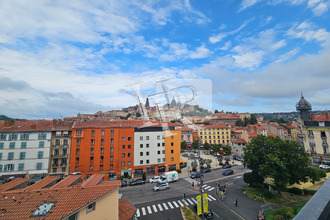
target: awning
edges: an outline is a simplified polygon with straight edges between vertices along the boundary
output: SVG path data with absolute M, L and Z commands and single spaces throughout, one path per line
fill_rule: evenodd
M 47 174 L 48 172 L 48 170 L 33 170 L 35 171 L 31 171 L 27 172 L 30 174 L 28 175 L 33 174 Z
M 2 175 L 0 178 L 1 179 L 5 180 L 8 179 L 23 178 L 25 177 L 25 174 L 9 174 L 7 175 Z
M 181 159 L 180 162 L 181 163 L 187 162 L 186 161 Z

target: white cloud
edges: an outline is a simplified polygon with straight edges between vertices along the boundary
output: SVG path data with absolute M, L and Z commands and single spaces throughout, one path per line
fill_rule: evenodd
M 257 67 L 261 64 L 264 53 L 263 51 L 251 51 L 249 52 L 240 53 L 237 55 L 232 55 L 232 56 L 235 60 L 235 65 L 240 68 L 252 68 Z
M 274 61 L 277 62 L 285 62 L 293 57 L 299 52 L 299 48 L 294 48 L 296 49 L 293 49 L 281 55 L 278 60 Z
M 210 56 L 213 53 L 210 50 L 205 47 L 205 45 L 201 45 L 203 46 L 197 47 L 195 52 L 191 53 L 190 57 L 193 59 L 205 58 Z
M 261 1 L 262 0 L 242 0 L 242 2 L 238 11 L 239 12 L 240 12 L 246 9 L 247 8 L 252 6 L 257 3 Z
M 209 41 L 214 44 L 215 43 L 222 41 L 223 38 L 227 37 L 228 34 L 226 33 L 220 33 L 214 36 L 209 37 Z

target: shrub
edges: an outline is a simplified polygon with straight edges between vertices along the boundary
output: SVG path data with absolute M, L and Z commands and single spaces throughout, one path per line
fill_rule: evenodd
M 327 168 L 326 172 L 330 172 L 330 168 Z
M 305 195 L 314 195 L 316 192 L 316 190 L 312 190 L 304 189 L 302 190 Z
M 192 172 L 196 172 L 196 168 L 194 166 L 192 169 Z
M 281 215 L 276 215 L 274 218 L 274 220 L 284 220 L 284 217 Z
M 124 178 L 124 176 L 122 174 L 120 177 L 120 180 L 123 180 Z
M 303 191 L 300 189 L 296 187 L 292 187 L 294 188 L 287 188 L 287 192 L 298 195 L 301 195 Z
M 264 181 L 263 177 L 261 177 L 258 173 L 254 172 L 244 173 L 244 179 L 243 177 L 244 182 L 250 185 L 251 186 L 255 186 L 259 185 Z
M 294 209 L 293 208 L 284 206 L 285 207 L 280 208 L 277 213 L 278 215 L 282 215 L 285 219 L 291 219 L 295 216 L 294 211 Z
M 175 170 L 179 173 L 181 173 L 181 169 L 179 169 Z

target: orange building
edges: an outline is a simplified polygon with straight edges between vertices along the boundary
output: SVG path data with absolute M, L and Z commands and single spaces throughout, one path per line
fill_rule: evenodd
M 168 168 L 167 167 L 167 171 L 176 170 L 176 169 L 180 169 L 180 161 L 181 141 L 181 130 L 172 130 L 168 131 L 165 131 L 165 162 Z
M 140 125 L 143 122 L 137 121 L 89 121 L 85 122 L 76 122 L 73 128 L 73 133 L 70 164 L 70 173 L 79 172 L 83 175 L 90 175 L 96 173 L 103 173 L 108 174 L 108 179 L 117 179 L 121 175 L 130 175 L 133 167 L 134 155 L 134 126 Z

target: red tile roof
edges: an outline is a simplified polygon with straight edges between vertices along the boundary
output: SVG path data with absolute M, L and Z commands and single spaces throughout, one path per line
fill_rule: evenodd
M 330 114 L 329 116 L 328 112 L 325 113 L 320 115 L 312 115 L 312 119 L 319 122 L 330 121 Z
M 73 184 L 79 180 L 80 180 L 81 176 L 79 175 L 70 175 L 68 176 L 56 184 L 51 187 L 51 189 L 63 188 L 71 186 Z
M 132 203 L 128 200 L 120 199 L 119 202 L 119 220 L 127 220 L 131 219 L 134 215 L 136 211 L 136 209 Z
M 53 130 L 56 131 L 67 131 L 72 130 L 72 129 L 74 122 L 69 121 L 68 123 L 68 121 L 54 120 L 53 121 L 53 128 L 54 126 Z
M 29 178 L 18 178 L 16 179 L 15 179 L 9 182 L 2 185 L 0 185 L 0 192 L 2 192 L 12 189 L 29 180 L 31 179 Z
M 52 130 L 53 122 L 52 120 L 39 120 L 37 121 L 12 121 L 11 123 L 7 121 L 1 122 L 0 123 L 0 132 L 11 132 L 30 131 L 50 131 Z
M 229 127 L 222 123 L 216 123 L 218 124 L 210 125 L 206 125 L 202 126 L 203 128 L 210 129 L 214 129 L 218 128 L 223 129 L 229 129 Z
M 248 136 L 254 138 L 252 137 L 257 137 L 257 133 L 247 132 Z
M 42 189 L 45 187 L 46 187 L 52 183 L 53 183 L 60 177 L 56 176 L 48 176 L 43 179 L 35 183 L 28 187 L 21 189 L 19 190 L 22 191 L 28 191 Z
M 248 143 L 243 139 L 238 139 L 236 140 L 231 140 L 232 143 L 246 143 L 244 144 Z
M 90 186 L 95 186 L 100 183 L 105 176 L 105 174 L 95 174 L 91 176 L 88 179 L 82 183 L 81 186 L 83 188 Z

